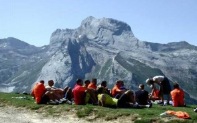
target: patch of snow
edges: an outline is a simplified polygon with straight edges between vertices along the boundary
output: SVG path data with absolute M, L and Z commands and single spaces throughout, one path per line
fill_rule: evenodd
M 0 90 L 0 92 L 4 92 L 7 93 L 13 92 L 13 91 L 15 87 L 16 86 L 6 87 L 2 87 L 1 85 Z

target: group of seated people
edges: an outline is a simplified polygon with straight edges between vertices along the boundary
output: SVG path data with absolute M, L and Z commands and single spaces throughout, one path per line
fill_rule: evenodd
M 91 81 L 89 80 L 84 81 L 84 84 L 82 79 L 77 79 L 74 87 L 72 90 L 70 87 L 66 87 L 63 89 L 54 87 L 54 83 L 53 79 L 48 81 L 48 86 L 44 86 L 44 82 L 42 79 L 40 82 L 36 83 L 32 90 L 31 94 L 34 98 L 37 104 L 48 104 L 53 103 L 57 104 L 65 102 L 69 104 L 84 105 L 90 103 L 90 104 L 102 106 L 107 107 L 131 108 L 145 108 L 145 107 L 149 108 L 152 106 L 152 102 L 156 100 L 161 100 L 163 101 L 161 97 L 161 89 L 159 90 L 155 87 L 157 86 L 152 86 L 152 90 L 150 94 L 149 93 L 149 92 L 144 89 L 144 84 L 140 84 L 139 86 L 139 90 L 135 91 L 132 91 L 126 88 L 125 89 L 124 83 L 121 79 L 117 81 L 112 89 L 107 88 L 107 83 L 106 81 L 102 81 L 98 86 L 97 83 L 97 79 L 93 78 Z M 174 89 L 170 92 L 173 104 L 171 105 L 176 106 L 183 106 L 185 105 L 184 100 L 184 92 L 179 87 L 178 83 L 174 83 Z
M 39 104 L 47 104 L 49 103 L 53 104 L 57 104 L 61 103 L 66 102 L 69 104 L 71 104 L 70 100 L 72 99 L 72 92 L 71 88 L 67 87 L 66 87 L 63 89 L 54 87 L 54 81 L 49 79 L 48 84 L 46 87 L 44 84 L 45 83 L 44 80 L 40 80 L 39 82 L 35 83 L 35 84 L 31 92 L 32 97 L 34 98 L 36 103 Z M 67 98 L 64 97 L 66 96 Z

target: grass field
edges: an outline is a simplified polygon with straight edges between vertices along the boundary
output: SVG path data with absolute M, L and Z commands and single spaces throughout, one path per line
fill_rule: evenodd
M 60 117 L 66 113 L 74 114 L 75 115 L 88 121 L 93 121 L 99 119 L 103 119 L 106 121 L 112 121 L 120 118 L 120 119 L 129 121 L 137 123 L 161 123 L 165 122 L 174 123 L 197 123 L 197 114 L 193 110 L 197 105 L 188 105 L 185 107 L 175 107 L 177 108 L 170 106 L 162 106 L 154 104 L 152 108 L 136 109 L 121 109 L 115 108 L 117 109 L 89 105 L 83 105 L 85 106 L 63 104 L 55 105 L 39 105 L 35 104 L 33 99 L 32 99 L 30 95 L 17 94 L 11 93 L 0 93 L 0 107 L 5 106 L 11 106 L 23 108 L 30 110 L 35 111 L 42 114 L 47 117 L 47 116 L 51 115 L 56 117 Z M 187 112 L 190 115 L 191 119 L 180 119 L 172 117 L 160 117 L 160 114 L 168 110 L 181 111 Z

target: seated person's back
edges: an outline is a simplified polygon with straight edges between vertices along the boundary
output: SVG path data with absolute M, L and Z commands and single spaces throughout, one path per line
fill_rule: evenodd
M 97 88 L 97 79 L 95 78 L 94 77 L 88 86 L 89 89 L 93 89 L 96 90 Z
M 97 89 L 101 87 L 103 87 L 104 93 L 105 93 L 111 96 L 110 89 L 108 89 L 107 85 L 107 81 L 102 81 L 101 83 L 97 88 Z
M 76 105 L 85 105 L 85 94 L 86 88 L 81 85 L 83 85 L 83 81 L 80 79 L 78 79 L 75 86 L 72 91 L 73 93 L 74 101 Z
M 55 87 L 54 86 L 54 81 L 53 80 L 49 80 L 48 83 L 49 84 L 45 87 L 47 91 L 50 91 L 54 89 L 58 89 Z
M 170 93 L 172 98 L 173 104 L 174 107 L 183 106 L 185 106 L 184 97 L 184 91 L 179 87 L 178 83 L 174 83 L 173 87 L 175 88 L 170 92 L 172 93 Z
M 45 95 L 46 89 L 44 85 L 44 80 L 40 80 L 40 82 L 36 83 L 32 90 L 31 94 L 34 98 L 37 104 L 46 104 L 49 100 L 49 98 Z
M 148 97 L 148 93 L 145 89 L 144 91 L 144 85 L 142 84 L 139 85 L 139 90 L 135 92 L 135 98 L 136 102 L 140 105 L 147 105 L 149 101 Z
M 118 80 L 112 89 L 111 92 L 112 97 L 118 98 L 127 90 L 123 90 L 122 91 L 121 86 L 122 81 L 120 80 Z

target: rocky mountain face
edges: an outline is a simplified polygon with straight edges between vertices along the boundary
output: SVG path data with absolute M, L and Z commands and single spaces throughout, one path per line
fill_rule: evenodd
M 157 75 L 165 75 L 173 82 L 177 81 L 187 94 L 186 95 L 188 104 L 197 100 L 196 94 L 197 90 L 197 47 L 189 44 L 184 41 L 165 44 L 152 43 L 138 40 L 134 35 L 129 25 L 123 22 L 114 19 L 106 18 L 97 19 L 93 17 L 89 17 L 82 21 L 81 26 L 75 29 L 58 29 L 52 33 L 49 46 L 38 47 L 32 46 L 26 43 L 13 38 L 3 39 L 0 40 L 0 45 L 1 49 L 0 56 L 0 74 L 1 72 L 0 80 L 1 86 L 0 91 L 29 91 L 34 82 L 42 79 L 46 81 L 53 79 L 58 87 L 70 86 L 73 87 L 77 78 L 86 79 L 97 78 L 99 83 L 103 80 L 107 80 L 109 88 L 113 86 L 116 80 L 120 79 L 124 81 L 127 88 L 134 90 L 137 90 L 139 84 L 144 83 L 147 78 Z
M 38 47 L 33 46 L 26 43 L 15 38 L 10 37 L 6 39 L 0 39 L 0 91 L 11 92 L 9 91 L 18 90 L 25 90 L 37 79 L 39 72 L 44 64 L 46 63 L 47 54 L 46 53 L 48 49 L 48 46 Z

